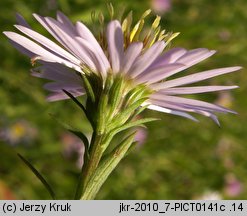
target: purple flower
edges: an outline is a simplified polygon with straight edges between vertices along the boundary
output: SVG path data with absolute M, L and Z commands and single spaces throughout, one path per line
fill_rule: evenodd
M 228 195 L 230 197 L 236 197 L 242 193 L 243 191 L 243 186 L 242 184 L 236 177 L 233 173 L 228 173 L 225 177 L 226 184 L 225 187 L 224 192 L 225 190 L 226 195 Z
M 162 14 L 170 10 L 171 8 L 171 0 L 151 0 L 151 4 L 154 11 L 159 14 Z
M 46 17 L 42 17 L 36 14 L 33 15 L 41 25 L 56 39 L 60 46 L 33 30 L 19 14 L 17 18 L 19 24 L 14 26 L 26 36 L 13 32 L 4 32 L 14 46 L 20 51 L 31 58 L 33 63 L 38 61 L 41 65 L 33 70 L 32 75 L 54 81 L 45 85 L 44 88 L 52 92 L 48 97 L 49 101 L 61 100 L 67 98 L 62 89 L 67 90 L 76 97 L 85 94 L 82 80 L 80 76 L 86 73 L 85 66 L 103 80 L 101 85 L 104 85 L 104 81 L 109 74 L 116 76 L 121 76 L 128 82 L 133 83 L 133 86 L 140 85 L 145 85 L 147 89 L 152 90 L 149 98 L 142 106 L 146 105 L 150 109 L 182 116 L 195 120 L 197 120 L 188 113 L 197 113 L 212 118 L 217 124 L 218 122 L 215 112 L 224 113 L 236 113 L 224 107 L 194 99 L 185 98 L 180 96 L 185 95 L 226 90 L 237 88 L 237 86 L 199 86 L 193 87 L 188 85 L 214 77 L 239 70 L 242 67 L 229 67 L 209 70 L 173 79 L 170 79 L 170 77 L 196 64 L 213 55 L 216 51 L 203 48 L 188 50 L 181 48 L 174 48 L 168 51 L 163 51 L 169 41 L 164 40 L 164 35 L 150 37 L 151 33 L 143 40 L 140 39 L 138 31 L 142 29 L 141 22 L 143 18 L 137 24 L 131 32 L 129 26 L 122 24 L 117 20 L 110 21 L 107 26 L 100 44 L 91 32 L 82 22 L 77 22 L 74 26 L 64 14 L 57 12 L 57 19 Z M 151 41 L 147 43 L 147 37 Z

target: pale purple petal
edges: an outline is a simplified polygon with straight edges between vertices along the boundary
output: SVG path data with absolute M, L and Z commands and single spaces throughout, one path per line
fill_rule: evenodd
M 84 39 L 80 37 L 76 37 L 75 39 L 84 49 L 87 54 L 90 58 L 94 64 L 96 68 L 96 72 L 100 73 L 103 77 L 106 77 L 107 72 L 109 68 L 110 67 L 105 66 L 105 64 L 101 57 L 97 52 L 98 51 L 94 49 L 96 48 L 92 46 L 89 42 Z
M 79 43 L 66 32 L 62 29 L 61 23 L 59 23 L 55 20 L 51 18 L 47 18 L 46 20 L 47 22 L 57 34 L 59 34 L 63 45 L 67 47 L 66 48 L 76 55 L 80 60 L 91 68 L 96 71 L 96 67 L 94 63 L 90 57 L 90 51 L 80 43 Z
M 155 43 L 143 54 L 144 55 L 139 56 L 133 66 L 130 70 L 129 73 L 133 79 L 134 78 L 136 77 L 140 74 L 146 70 L 161 53 L 164 49 L 165 48 L 165 44 L 163 41 L 159 41 Z
M 176 61 L 177 62 L 182 62 L 186 64 L 188 64 L 191 60 L 196 59 L 200 57 L 205 55 L 206 54 L 210 52 L 208 49 L 204 48 L 196 48 L 198 49 L 193 49 L 188 51 L 183 55 L 179 57 Z
M 68 16 L 65 16 L 62 12 L 58 11 L 57 14 L 57 20 L 61 23 L 66 27 L 66 30 L 67 28 L 69 32 L 74 32 L 72 33 L 76 35 L 76 31 L 75 27 L 72 23 L 67 17 Z
M 32 28 L 30 26 L 23 17 L 24 16 L 22 16 L 18 13 L 16 13 L 16 20 L 18 24 L 24 26 L 28 28 Z
M 174 87 L 176 86 L 180 86 L 189 84 L 204 80 L 217 76 L 228 73 L 236 71 L 241 69 L 241 67 L 237 66 L 235 67 L 231 67 L 216 69 L 206 71 L 189 75 L 179 78 L 171 80 L 164 82 L 151 85 L 151 89 L 152 88 L 156 90 Z
M 67 33 L 62 25 L 53 19 L 49 18 L 47 18 L 47 23 L 58 33 L 62 36 L 61 39 L 67 48 L 77 56 L 82 62 L 88 66 L 94 71 L 103 73 L 104 77 L 106 74 L 106 72 L 108 68 L 106 68 L 100 57 L 103 57 L 97 53 L 94 53 L 98 50 L 89 43 L 89 42 L 82 38 L 77 36 L 74 37 L 68 34 Z
M 150 66 L 153 67 L 158 67 L 156 66 L 162 67 L 170 63 L 180 63 L 185 65 L 185 67 L 183 69 L 183 70 L 194 65 L 199 62 L 213 55 L 216 51 L 214 50 L 209 50 L 205 48 L 200 48 L 192 50 L 187 51 L 186 49 L 180 48 L 174 48 L 166 52 L 157 58 L 157 60 Z
M 150 105 L 146 108 L 153 110 L 166 113 L 180 116 L 190 119 L 194 121 L 198 121 L 197 119 L 185 112 L 180 111 L 176 110 L 169 109 L 159 106 L 152 104 Z
M 187 112 L 192 112 L 197 113 L 203 115 L 207 117 L 210 117 L 216 124 L 220 125 L 218 120 L 216 116 L 210 111 L 206 111 L 196 107 L 190 106 L 187 105 L 187 106 L 179 104 L 174 103 L 166 102 L 159 100 L 152 100 L 152 103 L 159 107 L 160 105 L 162 108 L 166 107 L 165 109 L 169 108 L 170 109 L 174 111 L 179 112 L 185 113 L 190 116 Z M 181 116 L 183 116 L 182 114 Z M 185 115 L 184 117 L 186 117 Z
M 15 25 L 15 27 L 28 36 L 36 41 L 50 50 L 61 56 L 74 63 L 80 65 L 80 60 L 79 60 L 59 46 L 52 41 L 40 34 L 30 29 L 23 26 L 17 25 Z
M 105 73 L 110 67 L 110 65 L 108 60 L 104 52 L 97 41 L 94 36 L 91 32 L 83 23 L 79 22 L 77 22 L 76 25 L 76 29 L 80 37 L 81 37 L 87 41 L 94 47 L 95 51 L 101 60 L 104 65 L 105 69 Z
M 208 49 L 202 48 L 192 50 L 188 51 L 182 48 L 175 48 L 165 53 L 156 59 L 152 65 L 148 68 L 141 74 L 136 78 L 139 79 L 143 80 L 145 79 L 141 76 L 144 74 L 147 76 L 151 77 L 152 72 L 150 71 L 154 70 L 155 71 L 160 70 L 162 73 L 162 68 L 164 68 L 163 72 L 163 76 L 160 72 L 159 77 L 156 76 L 152 81 L 148 78 L 149 82 L 147 83 L 151 84 L 167 78 L 179 72 L 184 70 L 189 67 L 201 61 L 215 53 L 215 51 L 209 51 Z M 176 64 L 180 64 L 182 66 L 176 68 L 174 65 Z M 171 67 L 171 69 L 170 70 L 167 68 Z M 162 79 L 157 79 L 160 78 Z
M 76 71 L 71 70 L 71 69 L 59 64 L 55 63 L 46 63 L 36 68 L 32 69 L 32 75 L 37 77 L 51 80 L 58 81 L 64 81 L 78 83 L 78 86 L 82 86 L 83 85 L 82 80 L 75 72 Z
M 54 92 L 48 96 L 48 100 L 51 101 L 66 99 L 68 98 L 66 94 L 62 91 L 64 89 L 68 91 L 76 97 L 85 94 L 85 90 L 84 89 L 82 80 L 80 76 L 73 71 L 71 69 L 59 64 L 55 63 L 51 63 L 41 62 L 44 64 L 32 70 L 32 75 L 37 77 L 52 80 L 55 82 L 51 82 L 44 85 L 44 88 L 52 92 Z M 38 71 L 40 72 L 35 72 Z
M 134 42 L 130 44 L 124 54 L 124 56 L 123 63 L 121 67 L 121 71 L 124 73 L 128 73 L 129 70 L 132 66 L 136 59 L 140 54 L 142 50 L 143 46 L 143 43 L 141 42 Z
M 73 26 L 72 22 L 70 26 L 67 22 L 68 21 L 63 20 L 62 22 L 61 17 L 58 16 L 56 17 L 60 19 L 55 19 L 51 17 L 44 17 L 48 24 L 52 27 L 54 26 L 52 25 L 56 25 L 60 27 L 62 31 L 66 32 L 69 36 L 73 38 L 74 37 L 79 36 L 76 30 L 75 26 Z M 50 21 L 54 22 L 52 23 L 54 24 L 50 25 Z M 60 36 L 59 33 L 58 36 Z
M 162 67 L 158 67 L 154 69 L 148 70 L 144 73 L 139 75 L 136 79 L 138 83 L 145 83 L 149 84 L 157 82 L 162 80 L 180 71 L 185 66 L 182 64 L 174 63 L 172 64 L 168 64 Z
M 63 42 L 60 37 L 47 22 L 45 17 L 40 16 L 36 14 L 33 14 L 33 15 L 38 22 L 51 34 L 54 38 L 66 48 L 68 47 L 64 44 L 63 43 Z
M 118 73 L 120 71 L 121 63 L 122 60 L 124 55 L 124 49 L 123 44 L 124 46 L 122 27 L 121 29 L 121 25 L 118 20 L 114 20 L 109 23 L 107 27 L 107 36 L 108 50 L 110 57 L 112 68 L 112 69 L 114 73 Z
M 215 104 L 208 103 L 206 102 L 193 99 L 183 98 L 174 96 L 170 96 L 159 93 L 156 93 L 150 96 L 151 100 L 158 100 L 168 103 L 176 105 L 183 107 L 191 108 L 201 110 L 212 112 L 224 112 L 237 113 L 233 111 Z
M 53 102 L 61 100 L 70 99 L 69 96 L 68 96 L 63 92 L 53 92 L 55 93 L 50 93 L 46 98 L 48 102 Z
M 102 49 L 99 45 L 93 34 L 91 32 L 82 22 L 76 22 L 76 23 L 75 27 L 78 35 L 79 36 L 91 43 L 92 45 L 102 50 Z
M 36 56 L 36 54 L 25 48 L 19 44 L 15 42 L 10 40 L 10 42 L 9 40 L 10 44 L 12 44 L 18 51 L 27 56 L 31 58 L 35 56 Z
M 14 32 L 3 32 L 8 38 L 26 49 L 27 49 L 36 54 L 36 56 L 32 56 L 34 59 L 37 55 L 37 59 L 49 62 L 57 62 L 61 64 L 63 64 L 80 72 L 81 72 L 81 68 L 76 65 L 48 51 L 42 47 L 35 43 L 29 39 L 21 35 Z
M 74 76 L 73 78 L 69 77 L 64 74 L 55 73 L 51 73 L 51 70 L 47 69 L 47 70 L 41 67 L 36 68 L 31 70 L 31 75 L 36 77 L 45 79 L 55 81 L 64 81 L 66 80 L 70 82 L 70 81 L 74 80 Z M 38 71 L 35 71 L 36 70 Z
M 46 50 L 29 39 L 21 35 L 14 32 L 10 32 L 6 31 L 7 32 L 3 32 L 9 39 L 20 46 L 24 48 L 23 51 L 25 51 L 25 49 L 29 50 L 30 52 L 35 54 L 36 55 L 43 56 L 48 55 L 52 60 L 54 55 Z M 34 57 L 33 55 L 32 57 Z
M 196 111 L 196 113 L 203 115 L 210 118 L 219 126 L 220 126 L 219 120 L 218 120 L 217 116 L 210 112 L 204 111 Z
M 83 88 L 76 83 L 64 82 L 49 82 L 51 83 L 46 83 L 43 87 L 44 89 L 54 92 L 58 92 L 62 90 L 63 89 L 70 91 L 71 90 L 78 90 Z
M 156 98 L 151 98 L 150 101 L 152 104 L 163 107 L 173 110 L 177 110 L 185 112 L 194 112 L 200 109 L 197 109 L 193 107 L 187 106 L 183 104 L 173 103 L 175 102 L 166 101 Z
M 62 92 L 56 92 L 52 93 L 47 96 L 47 101 L 51 102 L 60 100 L 69 99 L 71 98 L 65 94 L 65 93 L 61 91 Z M 85 92 L 79 91 L 68 91 L 75 97 L 77 97 L 85 94 Z
M 164 94 L 165 95 L 175 95 L 180 94 L 178 95 L 185 94 L 195 94 L 209 92 L 214 92 L 218 91 L 227 90 L 238 88 L 238 86 L 200 86 L 198 87 L 182 87 L 172 88 L 164 89 L 157 92 L 159 92 Z
M 192 66 L 193 65 L 197 64 L 197 63 L 202 61 L 207 58 L 208 58 L 214 54 L 215 54 L 216 51 L 214 50 L 210 50 L 203 48 L 199 48 L 197 49 L 191 50 L 186 53 L 178 59 L 175 61 L 178 63 L 184 64 L 188 67 L 185 67 L 185 69 Z
M 109 63 L 106 58 L 102 50 L 101 49 L 101 53 L 98 44 L 98 49 L 96 48 L 92 45 L 90 51 L 88 48 L 83 42 L 82 44 L 83 38 L 78 38 L 80 35 L 78 31 L 76 31 L 76 28 L 72 29 L 67 26 L 70 25 L 61 14 L 58 14 L 60 22 L 57 21 L 51 18 L 47 17 L 44 18 L 38 15 L 34 14 L 35 17 L 50 33 L 59 42 L 67 49 L 71 52 L 85 64 L 91 68 L 92 70 L 97 71 L 99 70 L 104 73 L 108 70 L 109 66 Z M 97 59 L 100 58 L 100 61 L 94 62 L 93 59 Z M 62 22 L 66 22 L 68 24 L 64 25 L 63 26 Z M 94 64 L 97 63 L 96 65 Z M 104 66 L 101 65 L 103 64 Z
M 161 55 L 153 62 L 151 67 L 153 66 L 155 67 L 159 67 L 157 66 L 161 67 L 166 65 L 167 64 L 176 62 L 177 59 L 184 55 L 187 51 L 186 49 L 182 48 L 174 48 L 170 50 L 165 52 Z
M 69 30 L 61 23 L 52 18 L 48 17 L 42 17 L 36 14 L 33 14 L 36 19 L 43 25 L 52 36 L 68 50 L 71 52 L 84 63 L 90 66 L 95 69 L 95 67 L 93 63 L 86 53 L 85 55 L 85 50 L 83 50 L 78 43 L 76 43 L 72 37 L 76 37 L 77 35 L 73 32 Z
M 198 48 L 200 49 L 197 49 L 185 52 L 186 53 L 179 58 L 175 60 L 174 59 L 176 58 L 173 58 L 174 63 L 173 64 L 179 64 L 182 66 L 169 70 L 164 70 L 163 75 L 163 79 L 165 79 L 177 73 L 186 69 L 210 56 L 216 52 L 214 51 L 210 51 L 206 49 L 202 48 Z M 165 64 L 164 63 L 161 65 L 156 66 L 156 68 L 165 68 L 172 64 L 169 64 L 170 63 Z M 148 69 L 143 73 L 148 73 L 149 71 L 149 67 Z M 179 50 L 177 51 L 181 51 L 177 53 L 181 54 L 183 50 Z M 149 82 L 149 84 L 153 83 L 155 82 Z M 159 81 L 158 79 L 156 82 Z M 154 66 L 151 67 L 154 68 Z

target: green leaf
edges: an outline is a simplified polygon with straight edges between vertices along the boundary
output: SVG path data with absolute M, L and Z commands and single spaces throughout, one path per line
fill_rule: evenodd
M 134 141 L 127 151 L 125 155 L 125 157 L 128 156 L 131 151 L 136 148 L 136 147 L 138 143 L 138 141 Z
M 66 123 L 65 123 L 60 120 L 54 115 L 50 113 L 49 115 L 54 119 L 55 119 L 55 121 L 62 125 L 62 126 L 70 132 L 77 136 L 77 137 L 81 139 L 84 144 L 85 148 L 85 152 L 88 153 L 89 143 L 89 142 L 85 134 L 84 134 L 80 131 L 74 128 L 70 125 Z
M 125 98 L 126 102 L 125 103 L 127 107 L 128 105 L 133 103 L 143 97 L 143 94 L 145 90 L 143 86 L 139 86 L 129 91 Z
M 124 124 L 130 117 L 137 108 L 141 106 L 141 104 L 142 104 L 148 99 L 146 98 L 141 98 L 141 99 L 137 101 L 128 107 L 123 111 L 121 112 L 117 115 L 115 117 L 111 123 L 107 126 L 108 131 L 113 129 L 119 126 L 120 125 Z
M 106 137 L 103 141 L 102 143 L 104 143 L 104 148 L 105 150 L 115 135 L 120 132 L 131 128 L 134 127 L 145 127 L 144 123 L 150 122 L 153 121 L 160 120 L 156 118 L 145 118 L 143 119 L 137 120 L 133 122 L 127 123 L 122 126 L 112 130 Z
M 108 93 L 110 90 L 112 86 L 114 80 L 113 79 L 113 75 L 110 73 L 109 73 L 106 78 L 106 79 L 104 87 L 104 92 Z
M 120 103 L 122 99 L 122 96 L 123 92 L 122 94 L 123 85 L 123 81 L 121 78 L 119 79 L 113 84 L 111 90 L 110 88 L 109 97 L 109 104 L 111 105 L 109 113 L 110 115 L 109 119 L 110 118 L 115 115 L 115 113 L 113 113 L 118 111 L 117 107 L 118 108 Z
M 44 178 L 37 170 L 37 169 L 34 168 L 33 165 L 20 154 L 19 153 L 17 154 L 18 156 L 30 169 L 41 182 L 43 185 L 47 190 L 51 196 L 53 200 L 54 199 L 55 201 L 56 197 L 55 194 L 51 187 Z
M 125 124 L 122 126 L 113 130 L 113 133 L 114 135 L 124 130 L 131 129 L 129 128 L 140 126 L 144 124 L 145 123 L 153 121 L 160 120 L 156 118 L 143 118 L 145 119 L 136 120 L 136 121 Z
M 91 123 L 90 118 L 87 112 L 87 111 L 81 102 L 78 102 L 80 101 L 76 98 L 69 92 L 64 89 L 62 89 L 64 93 L 72 99 L 79 107 L 80 108 L 82 109 L 88 121 Z
M 88 95 L 89 96 L 93 103 L 95 103 L 95 99 L 96 100 L 94 92 L 92 87 L 88 79 L 85 75 L 82 75 L 82 77 L 85 89 Z
M 103 134 L 105 129 L 105 127 L 106 123 L 105 125 L 106 120 L 108 99 L 108 94 L 103 92 L 103 94 L 101 94 L 101 96 L 99 100 L 99 104 L 97 112 L 98 112 L 97 115 L 98 116 L 96 120 L 97 121 L 97 125 L 96 132 L 99 134 Z
M 94 199 L 94 198 L 101 187 L 108 177 L 116 167 L 125 155 L 128 150 L 133 142 L 135 135 L 136 132 L 134 132 L 125 139 L 108 155 L 104 157 L 95 172 L 90 179 L 82 196 L 81 199 L 87 200 L 90 199 Z
M 145 105 L 145 106 L 140 107 L 137 109 L 135 111 L 130 119 L 130 121 L 134 118 L 145 110 L 149 105 Z
M 64 89 L 61 90 L 74 101 L 84 112 L 86 116 L 87 115 L 85 107 L 74 97 L 71 93 Z
M 89 156 L 88 150 L 89 148 L 89 142 L 87 138 L 82 132 L 68 129 L 68 131 L 69 131 L 81 139 L 84 145 L 85 149 L 85 154 L 88 159 Z

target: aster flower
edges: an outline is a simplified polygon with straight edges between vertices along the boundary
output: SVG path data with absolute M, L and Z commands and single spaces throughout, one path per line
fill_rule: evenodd
M 239 70 L 241 67 L 231 67 L 209 70 L 173 79 L 169 78 L 213 55 L 216 51 L 203 48 L 188 50 L 181 48 L 165 49 L 169 43 L 178 33 L 168 33 L 159 26 L 160 19 L 158 15 L 150 28 L 143 31 L 145 18 L 151 11 L 147 10 L 132 28 L 132 13 L 128 14 L 122 22 L 113 18 L 114 12 L 110 5 L 110 13 L 112 20 L 104 27 L 104 16 L 100 16 L 100 25 L 99 34 L 97 39 L 93 34 L 83 23 L 78 21 L 74 24 L 61 12 L 57 12 L 57 20 L 50 17 L 44 17 L 34 14 L 35 19 L 56 39 L 56 43 L 33 30 L 21 16 L 17 16 L 18 25 L 14 26 L 22 33 L 4 32 L 14 46 L 20 51 L 31 58 L 32 65 L 39 62 L 39 66 L 32 70 L 32 75 L 53 81 L 45 84 L 44 88 L 51 92 L 48 97 L 48 101 L 53 101 L 71 98 L 85 113 L 94 130 L 90 143 L 82 133 L 76 132 L 85 144 L 84 164 L 76 192 L 75 198 L 89 199 L 93 198 L 105 180 L 126 153 L 134 141 L 134 133 L 130 135 L 115 147 L 107 156 L 104 152 L 110 144 L 114 136 L 120 132 L 154 120 L 153 118 L 137 119 L 137 115 L 147 108 L 196 120 L 190 113 L 197 113 L 212 118 L 217 124 L 218 122 L 215 112 L 224 113 L 235 112 L 221 106 L 194 99 L 180 97 L 183 95 L 234 89 L 238 86 L 200 86 L 192 87 L 188 85 L 214 77 Z M 85 94 L 87 98 L 85 107 L 75 98 Z
M 107 25 L 105 39 L 107 42 L 107 49 L 101 46 L 87 27 L 81 22 L 77 22 L 74 26 L 65 15 L 58 11 L 56 20 L 49 17 L 42 17 L 36 14 L 33 15 L 60 44 L 60 46 L 38 33 L 32 30 L 30 27 L 19 14 L 17 18 L 19 24 L 14 26 L 26 36 L 13 32 L 3 32 L 11 41 L 14 46 L 32 59 L 32 62 L 39 61 L 42 65 L 32 70 L 32 75 L 42 78 L 48 79 L 54 81 L 45 85 L 44 88 L 52 92 L 48 97 L 48 101 L 53 101 L 68 98 L 63 89 L 67 90 L 76 97 L 85 94 L 82 80 L 76 72 L 83 74 L 85 73 L 84 65 L 104 80 L 108 74 L 119 75 L 125 79 L 133 82 L 133 85 L 144 85 L 152 91 L 148 100 L 141 105 L 149 104 L 148 108 L 159 111 L 183 116 L 195 120 L 188 112 L 198 113 L 211 118 L 218 123 L 217 117 L 212 113 L 217 112 L 227 113 L 228 112 L 234 113 L 234 111 L 209 103 L 193 99 L 183 98 L 179 95 L 195 94 L 207 92 L 212 92 L 237 88 L 237 86 L 210 86 L 184 87 L 184 86 L 211 78 L 217 76 L 239 70 L 241 67 L 229 67 L 210 70 L 174 79 L 168 79 L 173 75 L 178 73 L 200 62 L 214 54 L 216 51 L 203 48 L 188 50 L 181 48 L 174 48 L 168 51 L 164 51 L 167 41 L 157 40 L 149 47 L 145 47 L 144 41 L 129 41 L 128 47 L 124 42 L 126 39 L 123 29 L 124 23 L 122 24 L 117 20 L 113 20 Z

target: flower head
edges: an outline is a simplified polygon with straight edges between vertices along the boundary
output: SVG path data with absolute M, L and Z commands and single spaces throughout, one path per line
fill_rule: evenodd
M 17 49 L 31 58 L 32 63 L 39 62 L 40 66 L 32 70 L 32 75 L 54 81 L 45 85 L 44 88 L 52 93 L 48 96 L 48 100 L 52 101 L 64 99 L 68 97 L 63 90 L 67 91 L 75 97 L 90 93 L 89 88 L 93 87 L 93 92 L 101 92 L 106 89 L 118 80 L 121 84 L 122 96 L 128 96 L 131 91 L 140 87 L 145 93 L 145 99 L 140 106 L 145 106 L 150 109 L 182 116 L 195 120 L 197 120 L 188 113 L 197 113 L 211 118 L 218 123 L 215 112 L 225 113 L 229 112 L 233 113 L 235 112 L 228 109 L 217 105 L 194 99 L 185 98 L 180 96 L 185 95 L 226 90 L 237 88 L 237 86 L 200 86 L 192 87 L 188 85 L 220 75 L 236 71 L 241 67 L 231 67 L 215 69 L 205 71 L 172 79 L 170 77 L 196 64 L 213 55 L 216 51 L 203 48 L 188 50 L 181 48 L 174 48 L 167 51 L 165 49 L 167 45 L 177 34 L 167 33 L 159 26 L 160 17 L 157 16 L 150 29 L 143 35 L 144 18 L 151 12 L 148 9 L 132 29 L 132 13 L 129 13 L 123 21 L 113 20 L 108 23 L 106 27 L 101 26 L 100 32 L 98 40 L 84 24 L 78 21 L 74 24 L 61 12 L 57 12 L 57 20 L 49 17 L 44 17 L 34 14 L 34 16 L 37 20 L 56 40 L 58 44 L 45 37 L 33 30 L 19 14 L 17 17 L 18 25 L 14 26 L 25 35 L 13 32 L 3 32 Z M 86 86 L 85 77 L 89 80 L 90 86 Z M 111 91 L 114 95 L 116 89 Z

